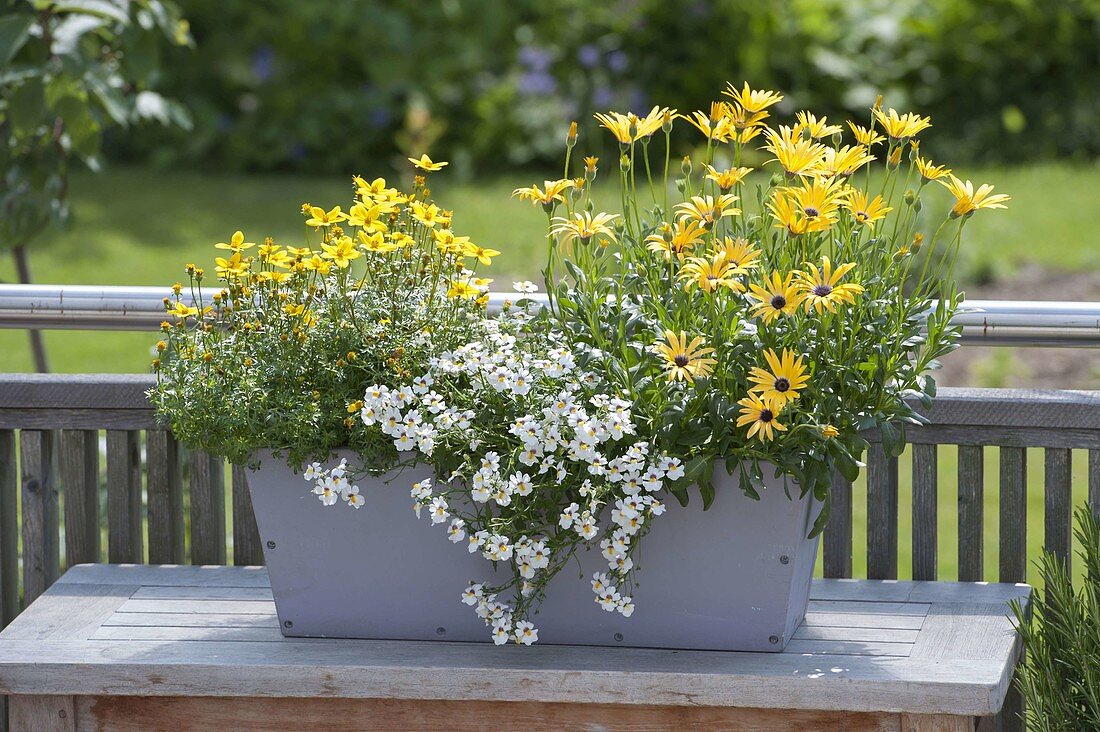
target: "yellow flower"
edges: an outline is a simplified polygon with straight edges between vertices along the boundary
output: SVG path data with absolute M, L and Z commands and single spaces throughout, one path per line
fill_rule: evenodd
M 450 282 L 450 286 L 447 293 L 447 298 L 452 298 L 471 299 L 477 297 L 481 292 L 467 280 L 455 280 Z
M 242 259 L 241 253 L 237 250 L 229 260 L 219 257 L 215 258 L 216 267 L 215 270 L 218 276 L 225 279 L 233 279 L 247 272 L 249 268 L 249 261 Z
M 957 199 L 949 215 L 953 218 L 970 215 L 983 208 L 994 209 L 1006 209 L 1004 202 L 1010 200 L 1010 196 L 1006 194 L 1000 194 L 990 195 L 994 187 L 988 184 L 981 185 L 975 193 L 971 180 L 962 181 L 952 174 L 948 174 L 948 182 L 940 181 Z
M 739 198 L 731 194 L 724 194 L 715 199 L 711 196 L 694 196 L 689 201 L 680 203 L 675 207 L 680 213 L 681 217 L 699 221 L 706 227 L 711 225 L 721 218 L 740 214 L 741 210 L 732 206 Z
M 648 249 L 655 252 L 663 252 L 667 260 L 673 255 L 682 260 L 706 235 L 706 228 L 698 221 L 685 218 L 681 218 L 673 225 L 662 223 L 656 232 L 646 237 L 646 241 Z
M 707 174 L 706 178 L 715 182 L 718 187 L 721 191 L 728 191 L 734 186 L 742 181 L 748 173 L 752 171 L 752 167 L 739 167 L 721 171 L 717 170 L 712 165 L 706 165 Z
M 801 304 L 803 296 L 792 282 L 795 273 L 789 273 L 783 279 L 778 272 L 773 272 L 770 277 L 765 275 L 762 286 L 750 282 L 747 296 L 756 303 L 752 308 L 753 313 L 768 323 L 781 315 L 793 315 Z
M 712 106 L 710 116 L 701 111 L 695 111 L 688 115 L 678 115 L 700 130 L 708 138 L 720 142 L 728 142 L 734 130 L 729 119 L 725 113 L 725 104 L 715 102 Z
M 685 281 L 685 291 L 696 287 L 705 292 L 710 293 L 715 291 L 721 286 L 735 292 L 744 292 L 745 287 L 735 278 L 739 275 L 746 274 L 747 270 L 737 267 L 726 260 L 723 254 L 719 253 L 710 259 L 699 257 L 690 258 L 680 271 L 678 277 Z
M 557 217 L 553 219 L 554 224 L 550 232 L 559 237 L 562 243 L 567 245 L 577 238 L 584 244 L 589 243 L 594 236 L 601 236 L 611 241 L 617 241 L 617 236 L 609 224 L 619 217 L 615 214 L 599 213 L 594 216 L 591 212 L 586 211 L 575 213 L 572 219 Z
M 305 268 L 312 271 L 315 271 L 322 276 L 327 276 L 331 270 L 332 262 L 315 254 L 309 259 L 303 261 Z
M 460 237 L 456 236 L 451 229 L 441 229 L 437 231 L 433 230 L 432 234 L 438 249 L 445 254 L 455 256 L 459 256 L 463 255 L 471 244 L 469 237 L 464 236 Z
M 362 250 L 369 252 L 383 254 L 394 251 L 399 248 L 399 245 L 385 239 L 385 235 L 381 232 L 375 232 L 369 235 L 364 231 L 360 231 L 357 236 Z
M 340 206 L 336 206 L 327 212 L 321 208 L 313 206 L 308 210 L 310 217 L 306 222 L 306 225 L 316 228 L 330 225 L 346 219 L 347 217 L 342 211 Z
M 627 144 L 650 137 L 661 128 L 666 116 L 675 115 L 676 111 L 654 106 L 645 117 L 640 118 L 633 113 L 623 114 L 611 111 L 606 114 L 594 114 L 595 119 L 604 127 L 609 130 L 621 144 Z
M 355 259 L 360 257 L 362 254 L 354 245 L 350 237 L 343 236 L 336 240 L 336 244 L 323 243 L 321 245 L 323 252 L 321 256 L 332 261 L 339 269 L 345 269 L 350 266 L 350 262 Z
M 858 143 L 869 148 L 876 144 L 885 140 L 884 136 L 880 135 L 872 128 L 865 128 L 850 121 L 849 120 L 848 125 L 852 131 Z
M 667 343 L 658 343 L 653 346 L 653 351 L 664 359 L 669 381 L 683 380 L 692 384 L 696 377 L 703 378 L 710 374 L 716 361 L 708 357 L 714 349 L 702 347 L 703 340 L 702 336 L 697 336 L 688 344 L 684 330 L 678 334 L 671 330 L 666 330 L 664 334 Z
M 847 196 L 847 192 L 843 184 L 837 179 L 815 178 L 800 187 L 790 187 L 777 189 L 766 206 L 776 220 L 778 228 L 785 228 L 794 235 L 827 230 L 834 224 L 837 218 L 837 212 Z
M 553 181 L 545 180 L 542 189 L 536 183 L 529 187 L 515 189 L 511 196 L 530 201 L 534 204 L 541 204 L 545 209 L 550 210 L 559 202 L 564 202 L 563 191 L 573 186 L 573 181 L 566 179 Z
M 449 223 L 445 214 L 434 203 L 430 204 L 425 204 L 418 201 L 413 201 L 410 207 L 412 212 L 413 218 L 425 226 L 430 228 L 434 228 L 438 224 L 445 226 Z
M 387 212 L 386 208 L 391 208 L 390 204 L 374 204 L 369 206 L 363 203 L 357 203 L 352 206 L 347 215 L 347 221 L 349 225 L 362 228 L 371 233 L 381 231 L 388 231 L 388 225 L 378 218 Z
M 597 165 L 599 158 L 595 156 L 586 156 L 583 160 L 585 167 L 586 173 L 594 176 L 597 171 Z
M 752 425 L 748 428 L 747 437 L 751 438 L 755 435 L 764 443 L 774 438 L 774 431 L 786 431 L 786 427 L 776 420 L 780 410 L 773 409 L 771 405 L 761 401 L 758 397 L 751 393 L 737 402 L 742 408 L 736 426 Z
M 904 140 L 912 137 L 921 131 L 931 126 L 930 118 L 920 116 L 914 113 L 899 114 L 891 107 L 885 114 L 880 108 L 873 108 L 872 112 L 873 116 L 889 137 L 898 140 Z
M 198 315 L 199 311 L 197 307 L 186 306 L 181 300 L 174 303 L 173 307 L 166 309 L 166 313 L 177 318 L 184 318 L 191 317 Z
M 822 117 L 820 120 L 811 113 L 807 111 L 803 111 L 796 114 L 797 123 L 794 127 L 794 133 L 799 136 L 804 132 L 814 139 L 821 139 L 841 132 L 843 128 L 839 125 L 829 125 L 827 122 L 827 117 Z
M 921 157 L 917 157 L 915 162 L 919 173 L 924 180 L 931 181 L 937 180 L 951 174 L 952 171 L 944 166 L 936 166 L 932 162 Z
M 868 149 L 860 144 L 856 146 L 845 146 L 839 149 L 827 147 L 823 151 L 821 161 L 812 172 L 816 176 L 851 176 L 861 167 L 875 160 L 875 156 L 869 154 Z
M 425 171 L 432 172 L 440 170 L 449 164 L 448 162 L 433 162 L 427 154 L 423 154 L 419 159 L 411 157 L 407 159 L 417 168 Z
M 778 131 L 769 128 L 764 132 L 768 140 L 763 147 L 775 156 L 766 162 L 778 162 L 784 170 L 793 175 L 803 175 L 811 172 L 818 166 L 822 159 L 825 146 L 821 144 L 805 139 L 798 135 L 790 127 L 781 126 Z
M 750 90 L 749 85 L 746 81 L 743 89 L 739 91 L 731 83 L 727 83 L 727 89 L 723 91 L 724 95 L 731 97 L 741 108 L 750 113 L 759 113 L 782 100 L 783 96 L 777 92 L 764 90 Z
M 357 195 L 364 198 L 371 198 L 384 193 L 387 189 L 387 184 L 384 178 L 379 177 L 368 183 L 366 180 L 358 176 L 353 176 L 353 182 L 357 189 Z
M 215 244 L 216 248 L 229 250 L 235 252 L 241 252 L 256 246 L 255 243 L 245 242 L 243 232 L 239 230 L 233 234 L 229 243 L 222 242 Z
M 883 218 L 893 209 L 886 205 L 881 195 L 877 195 L 869 202 L 867 192 L 859 189 L 852 189 L 843 205 L 850 210 L 858 223 L 867 225 L 869 228 L 873 228 L 875 222 Z
M 465 248 L 465 255 L 474 258 L 480 263 L 487 266 L 491 264 L 492 257 L 498 256 L 501 252 L 497 250 L 488 248 L 484 248 L 472 243 L 468 243 Z
M 839 434 L 839 430 L 834 426 L 830 424 L 825 424 L 827 425 L 822 426 L 821 431 L 823 438 L 828 439 L 836 438 Z
M 815 310 L 820 314 L 824 309 L 832 312 L 838 303 L 854 303 L 856 295 L 865 290 L 861 285 L 854 283 L 839 283 L 840 278 L 855 267 L 855 263 L 848 263 L 841 265 L 834 271 L 828 257 L 823 255 L 821 269 L 809 262 L 809 271 L 795 271 L 797 289 L 803 295 L 807 310 Z
M 397 231 L 390 234 L 390 239 L 397 247 L 402 248 L 414 245 L 415 243 L 415 239 L 405 232 Z
M 750 392 L 757 392 L 761 400 L 775 407 L 778 412 L 788 403 L 797 399 L 799 390 L 804 388 L 809 379 L 801 356 L 788 349 L 784 349 L 781 356 L 777 356 L 772 349 L 767 349 L 763 354 L 771 371 L 758 367 L 752 367 L 748 379 L 755 385 L 750 388 Z
M 720 244 L 716 244 L 712 251 L 713 255 L 721 255 L 733 266 L 748 270 L 757 267 L 760 262 L 757 261 L 761 254 L 760 250 L 744 238 L 739 237 L 734 239 L 726 235 Z

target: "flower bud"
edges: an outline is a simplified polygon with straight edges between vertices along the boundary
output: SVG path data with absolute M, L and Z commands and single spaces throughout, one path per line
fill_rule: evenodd
M 831 137 L 832 144 L 835 148 L 839 148 L 843 141 L 843 135 L 839 132 L 835 132 Z
M 675 183 L 677 191 L 682 194 L 686 191 L 686 181 L 682 178 L 678 178 Z
M 630 157 L 624 154 L 620 159 L 620 170 L 625 173 L 630 171 L 631 167 L 631 162 Z
M 674 118 L 671 110 L 666 109 L 662 114 L 662 131 L 667 134 L 671 131 Z
M 774 173 L 771 177 L 770 182 L 770 186 L 774 187 L 782 185 L 784 182 L 784 176 L 779 173 Z
M 887 162 L 888 167 L 895 170 L 900 164 L 902 149 L 903 149 L 899 144 L 889 155 Z
M 575 145 L 577 141 L 578 131 L 578 125 L 576 121 L 571 121 L 568 129 L 566 142 L 569 149 L 572 149 Z
M 685 177 L 689 176 L 692 172 L 693 167 L 692 162 L 690 156 L 685 156 L 681 162 L 681 172 Z
M 922 233 L 916 233 L 914 237 L 913 241 L 909 249 L 915 254 L 919 252 L 922 246 L 924 237 Z
M 917 199 L 915 191 L 911 189 L 907 189 L 904 195 L 903 199 L 905 204 L 911 207 Z

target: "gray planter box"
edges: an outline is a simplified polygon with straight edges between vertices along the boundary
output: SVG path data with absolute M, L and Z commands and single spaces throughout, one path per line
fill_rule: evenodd
M 766 474 L 760 502 L 743 496 L 734 477 L 715 470 L 717 499 L 706 512 L 697 496 L 686 509 L 669 496 L 667 513 L 654 519 L 651 530 L 635 559 L 638 581 L 632 618 L 604 611 L 596 604 L 589 580 L 595 571 L 607 571 L 598 549 L 580 554 L 580 572 L 573 563 L 556 577 L 536 618 L 540 643 L 753 651 L 782 651 L 805 614 L 818 541 L 806 539 L 817 507 L 811 498 L 788 499 L 782 482 Z M 346 505 L 322 506 L 306 481 L 269 452 L 260 452 L 261 465 L 248 480 L 283 635 L 299 637 L 489 641 L 489 628 L 459 599 L 468 582 L 492 579 L 492 563 L 449 541 L 443 527 L 415 517 L 409 495 L 410 484 L 431 474 L 428 468 L 406 469 L 396 474 L 358 482 L 367 504 L 357 510 Z

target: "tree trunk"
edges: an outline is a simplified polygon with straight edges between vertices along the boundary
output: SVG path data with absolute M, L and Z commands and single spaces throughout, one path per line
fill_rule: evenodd
M 49 370 L 44 341 L 40 330 L 28 329 L 35 369 L 38 373 L 47 373 Z M 16 266 L 18 277 L 18 281 L 22 284 L 31 284 L 31 275 L 24 245 L 20 244 L 14 247 L 12 251 Z

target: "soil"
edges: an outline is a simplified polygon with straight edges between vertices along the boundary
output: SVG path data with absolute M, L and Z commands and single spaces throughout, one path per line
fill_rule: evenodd
M 944 386 L 978 386 L 1007 388 L 1100 389 L 1100 348 L 971 346 L 965 345 L 944 359 L 944 369 L 936 374 L 937 383 Z M 1017 300 L 1100 301 L 1100 272 L 1057 272 L 1034 267 L 1020 270 L 1010 279 L 966 288 L 967 299 Z

